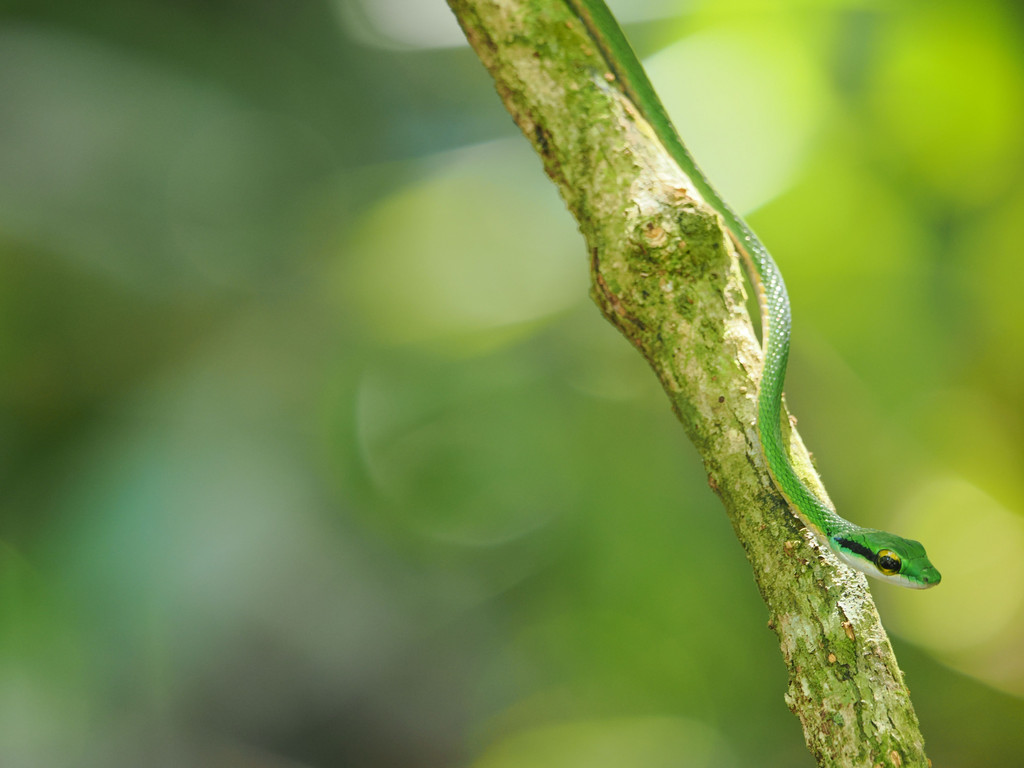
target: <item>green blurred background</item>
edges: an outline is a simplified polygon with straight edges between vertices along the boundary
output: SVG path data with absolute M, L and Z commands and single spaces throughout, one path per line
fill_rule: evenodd
M 0 613 L 0 766 L 523 767 L 812 766 L 784 697 L 786 672 L 743 554 L 687 440 L 646 365 L 589 302 L 586 251 L 573 223 L 441 0 L 5 0 L 0 18 Z M 797 318 L 788 395 L 834 497 L 849 518 L 925 540 L 945 580 L 928 593 L 873 586 L 937 766 L 1024 765 L 1024 302 L 1020 299 L 1024 182 L 1024 12 L 1015 1 L 614 2 L 687 142 L 719 189 L 747 215 L 780 260 Z

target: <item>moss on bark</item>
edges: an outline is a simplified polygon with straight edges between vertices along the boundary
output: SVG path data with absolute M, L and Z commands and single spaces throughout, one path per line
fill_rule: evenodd
M 800 526 L 767 475 L 755 428 L 757 386 L 762 356 L 748 313 L 740 264 L 717 215 L 702 200 L 631 103 L 621 94 L 588 34 L 564 3 L 553 0 L 448 0 L 472 45 L 494 78 L 505 105 L 541 158 L 586 239 L 591 267 L 591 294 L 603 313 L 644 356 L 663 385 L 676 414 L 702 456 L 711 489 L 718 494 L 750 562 L 790 675 L 785 701 L 802 722 L 807 746 L 821 766 L 927 766 L 917 718 L 864 577 L 843 565 Z M 814 487 L 822 488 L 797 432 L 790 429 L 791 450 L 800 471 Z

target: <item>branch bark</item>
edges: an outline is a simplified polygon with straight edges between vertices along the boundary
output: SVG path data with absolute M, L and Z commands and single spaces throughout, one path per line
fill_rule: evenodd
M 605 315 L 645 357 L 660 380 L 680 421 L 703 457 L 710 487 L 718 494 L 750 562 L 790 675 L 785 701 L 801 721 L 807 746 L 821 766 L 927 766 L 918 721 L 864 576 L 846 567 L 802 528 L 772 484 L 765 467 L 755 428 L 755 402 L 762 359 L 746 306 L 743 280 L 737 256 L 720 222 L 658 141 L 652 129 L 621 94 L 587 33 L 565 4 L 556 0 L 448 0 L 470 42 L 494 78 L 498 94 L 537 152 L 579 225 L 589 248 L 593 297 Z M 807 482 L 824 493 L 798 433 L 790 429 L 791 452 Z

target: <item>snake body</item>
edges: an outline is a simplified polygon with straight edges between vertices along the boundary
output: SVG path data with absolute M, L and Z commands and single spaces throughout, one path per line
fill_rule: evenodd
M 847 564 L 867 574 L 906 587 L 922 589 L 937 585 L 941 578 L 920 543 L 884 531 L 862 527 L 843 518 L 800 479 L 789 456 L 781 429 L 783 388 L 790 346 L 791 314 L 789 298 L 779 267 L 756 235 L 711 186 L 678 135 L 627 39 L 603 0 L 563 0 L 583 24 L 625 97 L 654 129 L 656 135 L 707 203 L 721 216 L 738 252 L 745 260 L 751 281 L 758 293 L 762 320 L 763 369 L 757 400 L 757 423 L 759 440 L 772 481 L 799 519 Z

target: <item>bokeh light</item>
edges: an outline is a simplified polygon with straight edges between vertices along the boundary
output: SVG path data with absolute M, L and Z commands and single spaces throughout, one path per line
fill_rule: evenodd
M 784 704 L 785 670 L 742 551 L 650 369 L 589 302 L 588 255 L 574 224 L 440 0 L 326 0 L 310 3 L 12 0 L 0 12 L 0 678 L 0 765 L 11 768 L 164 765 L 241 766 L 812 766 L 798 724 Z M 1024 762 L 1024 326 L 1019 245 L 1024 205 L 1024 15 L 1010 0 L 930 4 L 826 0 L 706 2 L 613 2 L 699 163 L 772 248 L 791 288 L 796 334 L 786 393 L 833 497 L 850 519 L 922 540 L 945 578 L 925 593 L 874 585 L 936 766 L 1017 765 Z

